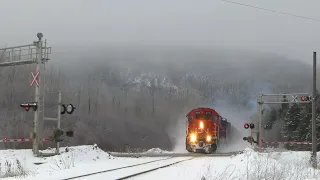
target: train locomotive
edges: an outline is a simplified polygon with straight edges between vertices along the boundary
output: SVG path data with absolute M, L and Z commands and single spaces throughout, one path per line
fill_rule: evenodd
M 232 131 L 231 123 L 227 121 L 227 119 L 220 116 L 214 109 L 210 108 L 197 108 L 191 110 L 187 115 L 187 120 L 186 143 L 186 151 L 191 152 L 203 151 L 206 153 L 213 153 L 222 145 L 227 146 L 228 140 L 232 135 Z

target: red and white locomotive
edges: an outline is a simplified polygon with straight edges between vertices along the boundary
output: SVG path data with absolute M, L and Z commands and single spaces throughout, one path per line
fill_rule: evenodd
M 191 110 L 187 115 L 187 120 L 186 143 L 186 150 L 190 152 L 196 152 L 197 150 L 201 150 L 207 153 L 212 153 L 216 151 L 221 144 L 227 145 L 227 141 L 231 134 L 231 123 L 224 118 L 219 115 L 214 109 L 210 108 L 197 108 Z

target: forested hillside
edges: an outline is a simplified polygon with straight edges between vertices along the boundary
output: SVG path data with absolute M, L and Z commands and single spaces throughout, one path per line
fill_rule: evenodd
M 75 115 L 62 115 L 62 128 L 75 130 L 75 137 L 65 140 L 62 145 L 97 143 L 101 147 L 108 150 L 119 150 L 128 146 L 136 148 L 147 148 L 158 147 L 170 150 L 177 139 L 178 134 L 184 133 L 185 114 L 191 109 L 198 106 L 209 106 L 216 108 L 222 101 L 224 106 L 247 113 L 246 117 L 236 119 L 228 119 L 238 125 L 253 119 L 256 111 L 256 95 L 260 92 L 271 92 L 275 93 L 292 92 L 309 92 L 311 85 L 311 67 L 301 62 L 287 59 L 281 56 L 272 54 L 227 50 L 193 48 L 188 47 L 142 46 L 116 46 L 106 46 L 102 48 L 88 47 L 53 47 L 51 59 L 46 67 L 46 116 L 54 116 L 56 109 L 55 103 L 57 96 L 48 93 L 59 89 L 63 91 L 63 102 L 72 103 L 77 107 Z M 33 99 L 35 92 L 29 86 L 34 65 L 22 66 L 0 68 L 0 129 L 0 137 L 14 138 L 29 137 L 29 132 L 32 131 L 33 113 L 24 111 L 19 104 Z M 286 138 L 303 138 L 308 129 L 307 124 L 303 125 L 292 124 L 293 121 L 308 122 L 311 118 L 306 114 L 309 110 L 298 106 L 290 107 L 282 107 L 282 112 L 279 105 L 266 107 L 263 121 L 278 124 L 265 135 L 271 138 L 275 133 L 279 138 L 285 136 L 279 132 L 286 127 Z M 44 122 L 44 135 L 51 135 L 55 122 Z M 23 144 L 6 144 L 6 147 L 24 148 Z M 298 116 L 293 108 L 300 108 L 301 112 Z M 228 118 L 228 114 L 221 115 Z

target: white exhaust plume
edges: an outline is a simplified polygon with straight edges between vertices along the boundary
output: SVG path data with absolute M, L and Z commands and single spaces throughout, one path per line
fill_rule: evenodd
M 187 152 L 185 142 L 187 126 L 186 121 L 187 120 L 185 116 L 187 115 L 181 115 L 175 123 L 175 124 L 172 125 L 168 131 L 169 137 L 171 138 L 172 142 L 172 144 L 174 144 L 172 151 L 175 152 L 179 153 L 183 153 Z M 187 114 L 186 112 L 185 114 Z

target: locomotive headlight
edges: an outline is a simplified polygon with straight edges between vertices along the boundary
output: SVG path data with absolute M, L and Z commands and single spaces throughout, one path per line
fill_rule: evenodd
M 204 127 L 204 125 L 202 121 L 200 123 L 200 128 L 203 129 Z
M 211 142 L 211 136 L 207 136 L 206 140 L 209 142 L 210 140 Z
M 196 140 L 196 135 L 194 134 L 192 134 L 190 140 L 192 141 L 190 142 L 195 142 Z

